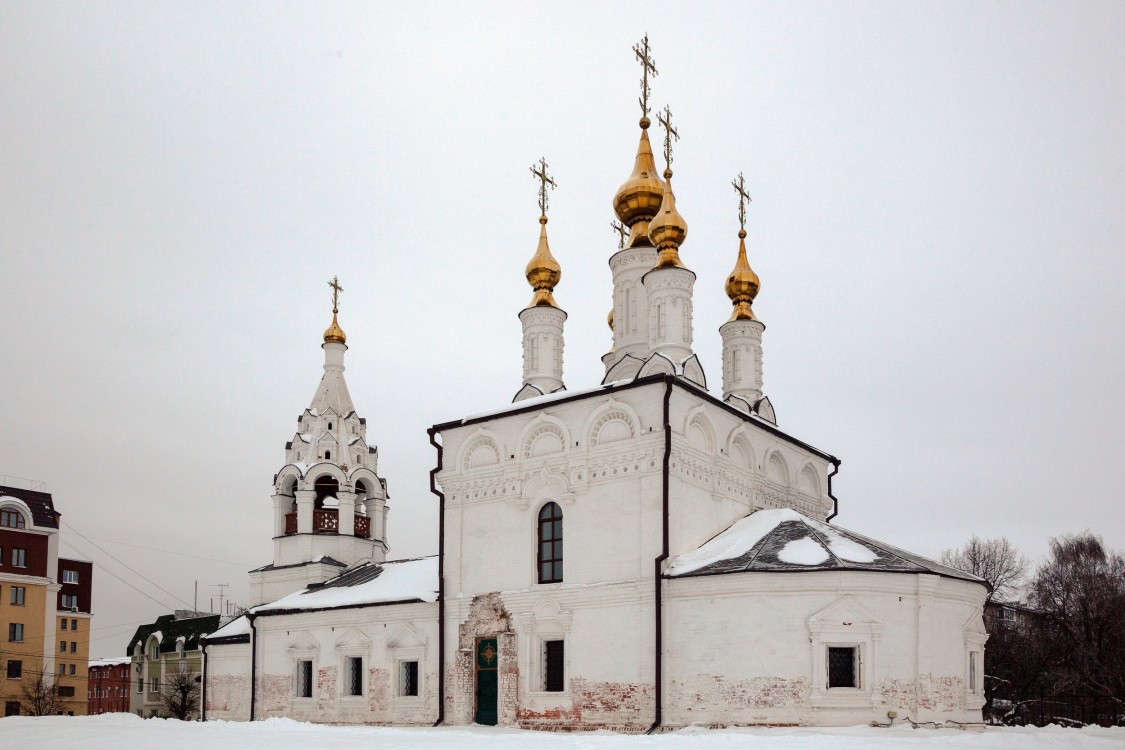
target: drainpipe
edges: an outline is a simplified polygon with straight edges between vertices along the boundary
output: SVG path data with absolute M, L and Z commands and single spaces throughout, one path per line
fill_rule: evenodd
M 202 658 L 202 665 L 203 673 L 202 678 L 200 719 L 201 723 L 206 721 L 207 692 L 208 664 L 207 652 L 205 638 L 201 644 Z
M 443 446 L 435 440 L 435 429 L 431 427 L 427 431 L 431 445 L 437 450 L 437 466 L 429 472 L 431 493 L 437 496 L 439 501 L 439 534 L 438 607 L 438 624 L 439 628 L 438 639 L 438 717 L 433 726 L 441 725 L 444 720 L 445 672 L 445 623 L 444 600 L 444 539 L 445 525 L 444 521 L 445 493 L 437 488 L 436 475 L 443 467 Z
M 832 458 L 833 468 L 827 477 L 828 483 L 828 494 L 833 502 L 833 512 L 826 518 L 826 522 L 830 522 L 838 513 L 838 499 L 833 495 L 832 488 L 832 478 L 838 473 L 841 462 L 841 459 Z
M 251 648 L 250 691 L 250 706 L 249 721 L 255 721 L 256 683 L 256 635 L 255 620 L 257 615 L 253 613 L 248 613 L 247 616 L 251 632 L 250 644 Z
M 669 499 L 670 461 L 672 442 L 670 419 L 670 401 L 674 379 L 673 375 L 665 375 L 665 389 L 663 408 L 664 452 L 662 463 L 662 552 L 654 561 L 655 608 L 655 645 L 654 684 L 655 714 L 653 723 L 645 733 L 651 735 L 662 723 L 663 684 L 662 667 L 663 648 L 662 617 L 662 566 L 669 555 Z

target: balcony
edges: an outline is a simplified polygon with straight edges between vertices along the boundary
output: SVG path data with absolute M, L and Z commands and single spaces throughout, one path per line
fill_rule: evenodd
M 339 534 L 339 529 L 338 509 L 313 509 L 313 533 L 326 534 Z M 367 516 L 355 514 L 354 519 L 354 537 L 368 538 L 370 530 L 370 520 Z M 290 536 L 298 532 L 297 513 L 290 513 L 285 516 L 285 534 Z

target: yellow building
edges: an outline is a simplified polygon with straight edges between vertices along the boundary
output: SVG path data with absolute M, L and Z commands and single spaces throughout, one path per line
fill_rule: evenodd
M 0 700 L 4 716 L 50 712 L 84 716 L 87 711 L 87 670 L 91 624 L 92 563 L 58 557 L 58 528 L 60 515 L 55 509 L 51 495 L 44 492 L 0 485 Z M 50 695 L 49 701 L 37 696 Z

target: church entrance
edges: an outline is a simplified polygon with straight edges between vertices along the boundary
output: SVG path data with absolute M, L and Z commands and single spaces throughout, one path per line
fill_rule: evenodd
M 483 725 L 496 725 L 498 717 L 497 708 L 498 666 L 498 659 L 497 638 L 478 639 L 476 646 L 476 702 L 475 723 Z

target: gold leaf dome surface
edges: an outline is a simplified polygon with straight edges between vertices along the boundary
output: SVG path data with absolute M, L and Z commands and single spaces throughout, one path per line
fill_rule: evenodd
M 558 307 L 553 297 L 553 289 L 561 279 L 561 266 L 550 252 L 546 232 L 547 216 L 541 216 L 539 220 L 541 225 L 541 231 L 536 252 L 526 267 L 525 274 L 528 282 L 534 290 L 533 298 L 527 307 L 544 306 Z
M 331 325 L 325 331 L 323 337 L 324 343 L 335 343 L 346 344 L 346 334 L 339 325 L 337 319 L 337 314 L 338 310 L 334 307 L 333 312 L 333 317 Z
M 678 250 L 687 237 L 687 223 L 677 209 L 675 197 L 671 182 L 672 170 L 666 170 L 664 176 L 666 181 L 661 204 L 657 213 L 649 224 L 649 239 L 661 250 L 655 268 L 684 267 L 678 256 Z
M 760 290 L 760 281 L 758 276 L 751 268 L 748 262 L 745 241 L 746 234 L 745 230 L 740 230 L 739 235 L 740 240 L 738 254 L 735 266 L 728 278 L 725 285 L 725 292 L 735 306 L 730 320 L 756 320 L 751 305 Z
M 640 122 L 642 131 L 635 159 L 634 170 L 627 180 L 620 186 L 613 200 L 613 207 L 616 214 L 623 223 L 631 227 L 638 222 L 650 220 L 659 210 L 663 197 L 663 184 L 658 175 L 652 150 L 647 131 L 650 123 L 646 116 Z M 638 239 L 638 233 L 634 231 L 634 239 Z M 628 245 L 633 246 L 632 240 Z

